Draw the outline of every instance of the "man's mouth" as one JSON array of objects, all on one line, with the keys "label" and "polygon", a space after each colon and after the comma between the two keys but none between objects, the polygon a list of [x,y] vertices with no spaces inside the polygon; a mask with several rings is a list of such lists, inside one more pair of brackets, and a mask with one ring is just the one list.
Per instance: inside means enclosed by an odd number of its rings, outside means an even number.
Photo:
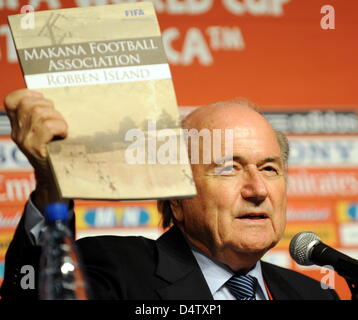
[{"label": "man's mouth", "polygon": [[246,213],[239,216],[238,219],[245,219],[256,220],[267,219],[268,217],[269,216],[265,213]]}]

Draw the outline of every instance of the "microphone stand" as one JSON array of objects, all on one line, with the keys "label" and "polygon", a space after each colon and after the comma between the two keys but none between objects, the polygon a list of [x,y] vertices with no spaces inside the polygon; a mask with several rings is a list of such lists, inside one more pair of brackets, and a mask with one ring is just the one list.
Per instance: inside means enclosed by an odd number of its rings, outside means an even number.
[{"label": "microphone stand", "polygon": [[358,265],[357,261],[349,257],[347,258],[350,260],[344,259],[338,259],[336,266],[336,272],[342,276],[346,281],[351,292],[352,296],[351,300],[355,300],[358,301]]}]

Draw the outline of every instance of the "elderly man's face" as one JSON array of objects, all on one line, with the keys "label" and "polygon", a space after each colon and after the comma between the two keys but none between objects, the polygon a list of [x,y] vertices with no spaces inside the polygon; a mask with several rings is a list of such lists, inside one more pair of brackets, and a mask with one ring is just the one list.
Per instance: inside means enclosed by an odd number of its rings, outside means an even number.
[{"label": "elderly man's face", "polygon": [[[234,129],[233,158],[221,164],[193,164],[192,168],[198,194],[195,198],[184,200],[182,204],[182,210],[176,216],[180,227],[192,243],[209,255],[223,262],[235,261],[235,256],[246,255],[260,256],[278,242],[285,228],[286,196],[286,184],[284,164],[281,157],[281,151],[274,132],[265,120],[253,110],[236,106],[236,108],[229,107],[220,111],[212,113],[209,117],[209,121],[198,125],[199,129],[206,125],[210,129]],[[230,267],[236,268],[235,262]]]}]

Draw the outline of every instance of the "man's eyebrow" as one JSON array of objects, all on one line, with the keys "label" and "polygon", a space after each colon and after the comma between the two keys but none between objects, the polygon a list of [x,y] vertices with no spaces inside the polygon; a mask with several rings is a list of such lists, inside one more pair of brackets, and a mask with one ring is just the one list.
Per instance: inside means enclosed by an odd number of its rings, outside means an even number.
[{"label": "man's eyebrow", "polygon": [[281,161],[281,157],[277,156],[273,157],[269,157],[265,158],[261,161],[258,161],[263,163],[266,162],[274,162]]},{"label": "man's eyebrow", "polygon": [[[223,157],[216,159],[214,164],[212,165],[218,164],[222,164],[226,162],[227,161],[237,161],[235,162],[243,163],[247,162],[244,157],[240,156],[226,156],[224,157]],[[281,157],[277,156],[273,156],[275,157],[267,157],[263,159],[258,162],[258,165],[260,165],[271,162],[281,164],[282,162],[282,161]]]},{"label": "man's eyebrow", "polygon": [[269,163],[271,162],[276,163],[281,165],[282,163],[282,158],[278,156],[274,157],[268,157],[258,162],[259,165],[266,164],[264,163]]}]

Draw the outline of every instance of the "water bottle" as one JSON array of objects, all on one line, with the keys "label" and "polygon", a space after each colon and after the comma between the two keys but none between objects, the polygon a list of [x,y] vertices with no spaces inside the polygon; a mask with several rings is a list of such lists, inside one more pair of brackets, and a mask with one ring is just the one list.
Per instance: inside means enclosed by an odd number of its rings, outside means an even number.
[{"label": "water bottle", "polygon": [[68,209],[66,204],[58,202],[49,205],[45,208],[47,227],[41,236],[40,244],[42,248],[40,260],[39,277],[39,298],[42,300],[88,300],[88,288],[81,267],[78,254],[72,235],[68,226]]}]

